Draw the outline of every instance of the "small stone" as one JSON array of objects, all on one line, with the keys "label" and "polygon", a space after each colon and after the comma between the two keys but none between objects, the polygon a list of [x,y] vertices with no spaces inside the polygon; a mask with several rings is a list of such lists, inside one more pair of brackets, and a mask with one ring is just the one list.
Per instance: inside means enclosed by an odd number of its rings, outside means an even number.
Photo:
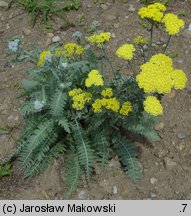
[{"label": "small stone", "polygon": [[23,31],[24,35],[28,36],[31,32],[31,30],[25,28]]},{"label": "small stone", "polygon": [[180,64],[184,63],[183,62],[183,60],[180,59],[176,61],[179,63]]},{"label": "small stone", "polygon": [[147,50],[148,48],[147,44],[146,46],[145,44],[143,47],[144,50]]},{"label": "small stone", "polygon": [[8,116],[7,120],[8,118],[8,121],[13,121],[14,119],[13,115],[9,115],[11,116]]},{"label": "small stone", "polygon": [[188,30],[191,32],[191,25],[190,23]]},{"label": "small stone", "polygon": [[170,170],[174,169],[177,165],[177,163],[170,158],[166,157],[165,156],[164,161],[166,169]]},{"label": "small stone", "polygon": [[188,54],[190,52],[187,50],[185,50],[185,54]]},{"label": "small stone", "polygon": [[185,139],[186,138],[186,134],[183,132],[179,132],[177,135],[178,138],[181,139]]},{"label": "small stone", "polygon": [[92,8],[92,6],[93,5],[89,4],[88,3],[87,8]]},{"label": "small stone", "polygon": [[152,192],[150,192],[150,197],[152,198],[156,198],[156,194]]},{"label": "small stone", "polygon": [[119,23],[115,23],[117,24],[114,24],[114,26],[116,29],[119,28]]},{"label": "small stone", "polygon": [[8,3],[4,1],[0,1],[0,7],[3,8],[8,8]]},{"label": "small stone", "polygon": [[157,183],[157,179],[153,177],[151,179],[150,177],[150,182],[152,185]]},{"label": "small stone", "polygon": [[166,42],[166,39],[164,37],[160,37],[160,41],[164,43]]},{"label": "small stone", "polygon": [[46,41],[45,46],[46,48],[50,46],[52,44],[52,40],[50,38]]},{"label": "small stone", "polygon": [[108,15],[107,18],[109,21],[112,21],[117,19],[117,17],[113,15]]},{"label": "small stone", "polygon": [[83,190],[79,192],[78,197],[80,200],[85,200],[86,198],[86,192]]},{"label": "small stone", "polygon": [[129,18],[128,14],[126,17],[125,15],[125,19],[128,19]]},{"label": "small stone", "polygon": [[60,41],[62,39],[58,36],[54,36],[52,39],[52,42],[55,43]]},{"label": "small stone", "polygon": [[188,29],[187,29],[183,31],[182,35],[187,38],[190,39],[191,37],[191,31]]},{"label": "small stone", "polygon": [[154,126],[156,127],[154,127],[156,131],[159,131],[164,129],[164,124],[165,123],[161,122],[156,125]]},{"label": "small stone", "polygon": [[111,33],[111,37],[114,38],[116,37],[115,33]]},{"label": "small stone", "polygon": [[128,5],[130,6],[128,10],[131,12],[135,12],[135,9],[133,5],[132,4]]},{"label": "small stone", "polygon": [[156,152],[156,156],[159,158],[161,158],[165,157],[168,153],[168,152],[169,151],[162,149]]},{"label": "small stone", "polygon": [[113,186],[112,191],[113,195],[117,194],[118,192],[117,186]]},{"label": "small stone", "polygon": [[50,38],[54,37],[54,34],[52,32],[48,32],[50,33],[47,33],[47,36]]},{"label": "small stone", "polygon": [[104,4],[100,4],[102,5],[100,6],[103,10],[107,10],[108,8],[108,6]]}]

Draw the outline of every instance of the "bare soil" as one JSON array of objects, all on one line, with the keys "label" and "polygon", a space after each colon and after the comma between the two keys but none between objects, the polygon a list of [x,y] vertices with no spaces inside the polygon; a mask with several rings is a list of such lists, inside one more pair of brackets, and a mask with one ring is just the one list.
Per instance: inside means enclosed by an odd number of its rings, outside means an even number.
[{"label": "bare soil", "polygon": [[[124,174],[118,161],[115,157],[109,162],[107,170],[103,171],[96,167],[95,172],[91,185],[79,188],[71,199],[79,199],[79,192],[84,191],[84,199],[191,199],[191,78],[190,72],[191,48],[191,37],[183,30],[179,35],[174,37],[169,48],[170,53],[176,52],[178,55],[174,60],[174,65],[178,68],[183,69],[187,75],[188,79],[187,87],[182,91],[174,91],[163,98],[164,114],[158,121],[165,124],[158,132],[161,138],[161,142],[152,142],[149,146],[144,143],[136,143],[139,148],[139,159],[142,165],[143,171],[141,180],[136,184],[131,182]],[[44,48],[50,45],[50,34],[59,35],[64,42],[68,42],[72,40],[71,34],[77,31],[81,31],[84,35],[86,30],[95,19],[101,23],[100,30],[111,32],[112,36],[112,41],[108,44],[107,49],[113,61],[121,65],[124,73],[133,73],[123,62],[116,58],[113,54],[118,46],[130,41],[137,35],[142,35],[149,36],[145,29],[140,26],[137,11],[141,6],[140,1],[130,0],[126,5],[120,1],[116,3],[112,3],[108,0],[104,5],[95,4],[90,0],[84,0],[81,8],[77,11],[69,11],[68,16],[76,26],[71,28],[64,28],[64,21],[56,17],[52,22],[54,28],[50,30],[43,29],[38,20],[34,28],[29,28],[30,15],[19,8],[13,8],[7,11],[0,9],[0,47],[1,51],[0,64],[0,127],[3,127],[2,117],[6,121],[11,128],[11,133],[0,133],[0,161],[11,152],[15,145],[11,135],[17,140],[22,129],[23,120],[18,108],[23,101],[16,97],[23,91],[20,87],[21,80],[27,77],[26,71],[32,66],[29,64],[18,63],[13,65],[8,64],[13,57],[8,54],[7,41],[14,36],[19,36],[22,40],[24,46],[31,48],[37,46]],[[45,173],[30,179],[22,179],[22,171],[17,161],[12,168],[13,172],[11,176],[0,178],[0,199],[64,199],[65,187],[65,182],[63,176],[63,160],[55,162]],[[191,4],[190,0],[172,0],[167,10],[178,14],[184,12],[185,30],[191,22]],[[155,40],[158,39],[164,40],[164,35],[162,36],[158,30],[155,30]],[[78,15],[84,13],[84,24],[80,23]],[[139,71],[139,59],[135,59],[137,74]],[[117,194],[113,194],[112,190],[115,185],[117,188]],[[137,10],[129,11],[130,3]],[[182,139],[178,138],[179,132],[185,135]]]}]

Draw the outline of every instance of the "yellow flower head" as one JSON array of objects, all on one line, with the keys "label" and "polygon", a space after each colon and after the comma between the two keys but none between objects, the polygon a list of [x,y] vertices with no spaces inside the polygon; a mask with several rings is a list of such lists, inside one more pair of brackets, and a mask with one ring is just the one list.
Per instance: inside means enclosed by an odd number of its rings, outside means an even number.
[{"label": "yellow flower head", "polygon": [[134,57],[133,56],[135,49],[134,45],[130,44],[125,44],[121,46],[121,47],[117,49],[116,54],[117,56],[126,60],[130,60]]},{"label": "yellow flower head", "polygon": [[92,94],[87,92],[83,92],[79,94],[75,94],[73,97],[73,101],[72,106],[74,109],[81,110],[85,107],[86,102],[89,102],[91,100],[92,96]]},{"label": "yellow flower head", "polygon": [[88,78],[86,78],[85,83],[86,87],[91,87],[92,85],[97,86],[103,86],[104,84],[103,78],[102,77],[98,70],[91,70],[88,75]]},{"label": "yellow flower head", "polygon": [[107,88],[103,90],[102,89],[101,95],[104,97],[112,97],[113,96],[113,92],[112,88]]},{"label": "yellow flower head", "polygon": [[125,101],[127,102],[124,102],[119,112],[122,116],[123,115],[128,116],[129,112],[133,111],[132,110],[132,105],[130,101]]},{"label": "yellow flower head", "polygon": [[138,13],[139,15],[142,19],[145,18],[150,19],[157,22],[161,22],[164,15],[163,13],[166,9],[166,7],[161,3],[153,3],[155,4],[151,4],[146,7],[142,7],[139,11]]},{"label": "yellow flower head", "polygon": [[61,57],[62,56],[64,51],[63,47],[59,47],[55,49],[55,56],[57,57]]},{"label": "yellow flower head", "polygon": [[84,48],[82,46],[78,45],[75,43],[69,43],[65,45],[64,48],[64,55],[67,57],[69,57],[73,55],[79,55],[83,54],[84,50]]},{"label": "yellow flower head", "polygon": [[169,13],[165,15],[162,21],[164,23],[166,30],[169,35],[173,35],[178,33],[180,30],[180,29],[184,27],[184,22],[183,20],[178,18],[175,14],[171,13]]},{"label": "yellow flower head", "polygon": [[164,54],[156,54],[146,63],[141,66],[141,73],[136,76],[136,80],[138,83],[139,88],[143,88],[145,93],[151,93],[156,92],[160,94],[169,93],[170,93],[172,88],[178,89],[182,89],[184,88],[187,81],[186,75],[185,75],[183,71],[178,70],[174,69],[172,63],[172,59]]},{"label": "yellow flower head", "polygon": [[150,114],[155,116],[162,115],[163,113],[163,108],[159,100],[154,96],[148,96],[144,102],[143,105],[144,103],[144,110]]},{"label": "yellow flower head", "polygon": [[180,89],[180,90],[184,89],[188,79],[187,78],[185,74],[182,70],[174,70],[173,75],[172,73],[173,84],[175,89]]},{"label": "yellow flower head", "polygon": [[110,33],[106,32],[105,32],[95,35],[90,36],[88,39],[89,42],[98,46],[100,46],[106,42],[108,42],[110,39],[111,38]]},{"label": "yellow flower head", "polygon": [[93,102],[92,106],[94,113],[99,113],[103,111],[103,108],[105,108],[109,110],[111,110],[115,112],[118,112],[120,108],[120,104],[118,100],[114,97],[115,98],[108,98],[96,99],[94,103]]},{"label": "yellow flower head", "polygon": [[161,94],[164,93],[170,93],[173,86],[172,75],[174,68],[173,70],[172,63],[172,59],[169,57],[163,54],[157,54],[152,57],[149,61],[141,66],[141,72],[136,77],[136,79],[140,88],[143,88],[145,93],[157,92]]},{"label": "yellow flower head", "polygon": [[135,43],[133,44],[140,45],[138,44],[143,45],[148,43],[148,40],[147,39],[142,37],[143,36],[136,36],[138,37],[134,38],[133,42]]},{"label": "yellow flower head", "polygon": [[45,65],[46,56],[49,55],[51,55],[51,51],[47,50],[48,51],[44,51],[40,53],[39,59],[37,65],[39,67],[41,67]]},{"label": "yellow flower head", "polygon": [[69,92],[69,96],[73,97],[77,95],[78,95],[83,92],[81,88],[76,89],[78,88],[76,88],[70,91]]}]

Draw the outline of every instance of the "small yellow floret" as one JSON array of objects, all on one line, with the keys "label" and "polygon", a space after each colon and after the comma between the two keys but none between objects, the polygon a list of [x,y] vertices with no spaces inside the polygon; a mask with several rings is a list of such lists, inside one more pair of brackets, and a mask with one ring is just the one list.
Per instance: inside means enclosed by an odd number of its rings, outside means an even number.
[{"label": "small yellow floret", "polygon": [[148,96],[144,102],[143,105],[144,103],[144,110],[150,114],[155,116],[162,115],[163,113],[163,108],[159,100],[154,96]]},{"label": "small yellow floret", "polygon": [[69,96],[73,97],[83,92],[81,88],[76,89],[78,88],[76,88],[70,91],[69,92]]},{"label": "small yellow floret", "polygon": [[130,44],[125,44],[121,46],[121,47],[117,49],[116,54],[117,56],[122,58],[126,60],[131,60],[133,57],[135,49],[134,45]]},{"label": "small yellow floret", "polygon": [[184,22],[183,20],[178,18],[175,14],[171,13],[169,13],[165,15],[162,21],[164,24],[166,28],[166,30],[169,35],[173,35],[178,33],[180,30],[180,29],[184,27]]},{"label": "small yellow floret", "polygon": [[119,112],[122,116],[123,115],[128,116],[129,112],[133,111],[132,110],[132,105],[130,101],[125,101],[127,102],[124,102]]},{"label": "small yellow floret", "polygon": [[110,33],[106,32],[105,32],[95,35],[90,36],[88,39],[89,42],[98,46],[100,46],[106,42],[108,42],[110,39],[111,38]]},{"label": "small yellow floret", "polygon": [[103,90],[102,89],[101,95],[104,97],[112,97],[113,96],[113,92],[112,88],[107,88]]},{"label": "small yellow floret", "polygon": [[185,74],[182,70],[174,70],[173,75],[172,73],[173,84],[175,89],[180,89],[180,90],[184,89],[188,79],[187,78]]},{"label": "small yellow floret", "polygon": [[49,51],[44,51],[40,53],[39,59],[37,65],[39,67],[41,67],[45,65],[46,56],[49,55],[51,55],[51,51],[47,50]]},{"label": "small yellow floret", "polygon": [[143,45],[148,43],[148,40],[147,39],[142,37],[143,36],[136,36],[138,37],[134,38],[133,42],[135,43],[133,44],[140,45],[138,44]]},{"label": "small yellow floret", "polygon": [[79,55],[83,54],[84,50],[85,49],[81,46],[74,43],[69,43],[65,45],[64,48],[64,53],[65,57],[71,57],[73,55]]},{"label": "small yellow floret", "polygon": [[98,70],[91,70],[88,75],[88,78],[86,78],[85,83],[86,87],[91,87],[92,85],[97,86],[103,86],[104,84],[104,82],[102,76],[99,72]]}]

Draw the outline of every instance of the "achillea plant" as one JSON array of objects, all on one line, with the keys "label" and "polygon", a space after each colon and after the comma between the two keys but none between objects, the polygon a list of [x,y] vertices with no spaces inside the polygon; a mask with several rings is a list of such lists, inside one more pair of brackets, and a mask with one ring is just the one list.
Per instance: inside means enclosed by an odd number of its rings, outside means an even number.
[{"label": "achillea plant", "polygon": [[[150,59],[146,60],[147,55],[141,55],[144,59],[145,63],[140,66],[140,71],[136,76],[124,75],[116,71],[106,53],[105,44],[111,40],[110,34],[106,32],[90,36],[87,42],[91,44],[86,49],[79,44],[73,43],[66,44],[57,48],[53,47],[39,54],[39,58],[36,63],[38,68],[29,72],[29,74],[32,80],[24,80],[23,85],[26,91],[21,95],[26,98],[26,102],[22,105],[21,110],[25,118],[25,123],[22,136],[17,143],[15,154],[19,159],[24,167],[25,177],[33,176],[45,170],[49,164],[51,164],[55,158],[64,157],[66,166],[65,177],[68,184],[68,196],[74,191],[80,182],[81,174],[84,172],[88,183],[92,176],[95,163],[99,163],[104,168],[111,157],[111,152],[115,152],[119,157],[125,173],[135,182],[139,180],[141,172],[141,167],[137,157],[136,148],[133,142],[128,136],[129,133],[143,136],[151,140],[160,141],[159,137],[152,127],[155,123],[156,117],[163,114],[163,107],[161,101],[162,96],[171,92],[172,88],[181,90],[185,87],[187,80],[185,73],[181,70],[173,68],[172,58],[162,53],[155,54]],[[134,52],[139,54],[138,49],[149,41],[139,35],[134,41],[135,46],[132,44],[124,44],[116,50],[116,57],[122,58],[129,63],[133,60]],[[107,61],[111,68],[108,72],[112,72],[111,79],[106,81],[105,74],[106,72],[102,64],[103,61]],[[163,4],[157,4],[157,10],[164,10]],[[100,52],[93,52],[95,46]],[[160,20],[164,19],[160,15]]]}]

